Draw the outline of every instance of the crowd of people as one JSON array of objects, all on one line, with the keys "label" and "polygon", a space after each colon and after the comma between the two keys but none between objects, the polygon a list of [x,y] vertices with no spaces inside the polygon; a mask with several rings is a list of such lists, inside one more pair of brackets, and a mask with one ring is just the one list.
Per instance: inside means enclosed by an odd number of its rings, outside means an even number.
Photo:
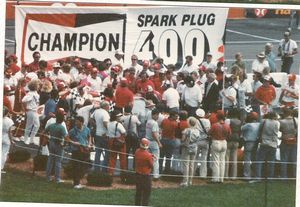
[{"label": "crowd of people", "polygon": [[[153,160],[149,162],[152,170],[142,170],[138,176],[152,175],[154,180],[160,179],[161,175],[174,170],[182,172],[184,178],[181,186],[191,186],[197,167],[201,178],[208,178],[210,168],[212,171],[211,182],[223,182],[225,178],[237,179],[237,152],[239,147],[244,146],[243,176],[249,179],[262,177],[264,161],[268,161],[269,176],[274,178],[274,161],[279,138],[281,140],[280,149],[281,172],[280,177],[287,178],[287,163],[294,162],[292,174],[295,178],[296,164],[299,87],[296,83],[296,74],[289,74],[293,62],[293,58],[297,53],[297,44],[290,39],[290,32],[285,32],[284,37],[279,46],[278,55],[282,57],[282,71],[287,73],[288,83],[282,86],[274,80],[270,74],[276,71],[275,56],[270,43],[266,44],[265,51],[258,53],[252,65],[253,81],[248,79],[242,53],[236,53],[234,64],[225,66],[223,62],[214,63],[212,53],[208,52],[203,63],[194,64],[192,56],[186,56],[184,66],[177,71],[175,65],[165,65],[160,57],[153,60],[139,60],[135,54],[131,55],[131,65],[124,65],[124,53],[120,50],[116,50],[114,59],[98,60],[94,59],[86,60],[75,57],[64,58],[50,64],[42,58],[38,51],[33,53],[33,60],[30,64],[24,63],[19,68],[17,55],[6,54],[4,76],[4,105],[2,157],[2,170],[12,142],[23,142],[27,145],[33,143],[36,136],[42,137],[47,133],[50,137],[47,146],[50,153],[48,160],[46,174],[48,182],[52,180],[51,169],[55,166],[55,182],[62,182],[60,175],[62,157],[66,144],[71,146],[72,155],[74,188],[81,188],[80,182],[84,161],[88,160],[91,149],[95,149],[94,171],[114,175],[118,155],[120,160],[120,169],[125,171],[145,165],[140,158],[133,156],[140,145],[141,138],[145,138],[142,144],[151,154]],[[276,88],[281,88],[278,110],[273,110],[276,97]],[[128,164],[129,155],[134,157],[133,165]],[[141,152],[135,155],[150,157],[147,153]]]}]

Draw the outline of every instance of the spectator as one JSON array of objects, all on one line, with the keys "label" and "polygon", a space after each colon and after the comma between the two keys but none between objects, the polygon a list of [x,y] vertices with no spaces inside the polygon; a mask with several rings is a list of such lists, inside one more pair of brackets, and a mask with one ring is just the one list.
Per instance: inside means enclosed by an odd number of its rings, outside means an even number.
[{"label": "spectator", "polygon": [[54,82],[58,79],[61,79],[61,76],[63,72],[62,73],[60,63],[56,62],[52,64],[52,66],[53,70],[48,72],[47,76],[49,77],[52,82]]},{"label": "spectator", "polygon": [[212,60],[213,57],[211,52],[207,52],[206,57],[206,61],[204,61],[201,65],[207,70],[209,69],[213,71],[211,72],[215,72],[215,71],[217,67],[216,65]]},{"label": "spectator", "polygon": [[270,72],[276,72],[276,61],[275,59],[276,57],[273,51],[272,52],[273,45],[270,43],[266,43],[265,48],[265,52],[264,52],[270,68]]},{"label": "spectator", "polygon": [[75,119],[75,127],[70,130],[69,134],[71,141],[70,141],[72,145],[72,157],[73,185],[75,189],[79,189],[83,187],[80,183],[81,178],[84,176],[87,166],[86,168],[90,155],[88,150],[91,146],[91,140],[90,131],[87,127],[83,125],[84,121],[83,117],[77,116]]},{"label": "spectator", "polygon": [[213,112],[217,110],[217,103],[219,95],[219,92],[218,83],[216,80],[216,75],[213,73],[209,73],[207,76],[207,82],[205,83],[205,87],[204,96],[202,102],[202,106],[204,110],[206,113],[211,112]]},{"label": "spectator", "polygon": [[263,85],[258,88],[255,93],[255,97],[257,101],[261,104],[266,105],[271,105],[274,100],[275,100],[276,96],[275,88],[271,85],[270,86],[271,77],[269,76],[264,76],[263,80]]},{"label": "spectator", "polygon": [[[126,149],[125,137],[126,131],[124,127],[121,122],[121,117],[122,115],[120,111],[117,110],[113,111],[111,115],[111,119],[107,126],[107,135],[109,139],[108,144],[110,150],[109,157],[109,165],[108,174],[113,175],[115,168],[118,154],[119,156],[120,162],[120,166],[121,170],[127,170]],[[123,142],[123,144],[119,146],[115,145],[115,144],[118,138],[119,139]]]},{"label": "spectator", "polygon": [[185,57],[186,61],[182,68],[177,72],[187,73],[189,74],[193,72],[193,71],[197,71],[198,67],[197,66],[193,64],[193,57],[189,55]]},{"label": "spectator", "polygon": [[284,110],[283,108],[283,116],[281,120],[279,121],[280,123],[280,129],[279,129],[282,133],[281,137],[282,141],[280,147],[281,169],[281,178],[286,178],[288,177],[287,170],[287,162],[293,162],[292,165],[292,172],[291,174],[294,179],[296,177],[297,149],[297,136],[298,122],[298,118],[292,116],[292,111],[289,109],[285,108]]},{"label": "spectator", "polygon": [[136,89],[137,93],[145,94],[146,90],[147,90],[148,86],[150,86],[154,89],[155,87],[152,81],[148,79],[148,77],[147,73],[142,71],[140,74],[140,78],[141,79],[137,80],[136,87],[137,87]]},{"label": "spectator", "polygon": [[33,62],[29,64],[29,66],[33,72],[35,72],[39,70],[39,63],[41,56],[40,52],[36,51],[35,51],[32,56],[33,58]]},{"label": "spectator", "polygon": [[138,74],[143,70],[142,66],[138,64],[138,59],[137,55],[133,54],[131,57],[131,63],[129,67],[127,68],[133,67],[135,70],[135,76],[136,78]]},{"label": "spectator", "polygon": [[264,69],[264,68],[269,67],[269,64],[267,60],[266,61],[266,56],[264,52],[261,52],[255,56],[258,58],[254,60],[252,64],[252,70],[253,74],[255,72],[262,74]]},{"label": "spectator", "polygon": [[15,101],[13,110],[17,112],[21,112],[21,111],[25,112],[24,111],[22,104],[22,100],[23,98],[26,94],[25,88],[26,84],[26,82],[25,78],[20,78],[18,81],[17,88],[16,86],[15,93]]},{"label": "spectator", "polygon": [[117,109],[121,111],[123,111],[123,110],[126,105],[130,105],[131,106],[133,105],[134,95],[128,88],[128,83],[127,79],[123,78],[122,77],[120,85],[116,90],[115,96],[116,98],[116,102],[115,109]]},{"label": "spectator", "polygon": [[276,151],[278,143],[278,134],[280,127],[280,123],[277,119],[277,114],[273,112],[270,112],[265,119],[262,120],[261,131],[261,142],[257,152],[257,161],[256,176],[259,180],[262,176],[262,170],[264,163],[262,162],[267,161],[268,168],[268,177],[272,178],[274,177],[274,173],[275,163],[274,163],[276,156]]},{"label": "spectator", "polygon": [[47,181],[49,182],[52,181],[51,176],[53,165],[54,163],[55,169],[55,183],[59,183],[63,182],[60,177],[61,165],[63,157],[64,150],[63,149],[64,144],[64,140],[67,135],[67,132],[65,128],[62,124],[64,120],[64,114],[59,111],[57,111],[56,116],[56,123],[54,123],[50,125],[45,129],[45,133],[49,133],[50,134],[49,143],[49,155],[47,163],[46,172]]},{"label": "spectator", "polygon": [[124,53],[121,49],[117,49],[115,52],[115,59],[112,64],[114,66],[118,65],[122,67],[123,69],[124,59]]},{"label": "spectator", "polygon": [[103,151],[104,155],[102,156],[104,157],[103,164],[102,162],[101,166],[103,166],[102,171],[105,172],[107,171],[108,162],[109,156],[109,152],[107,151],[108,147],[108,138],[106,134],[107,134],[107,127],[110,120],[110,116],[108,112],[109,110],[109,103],[106,101],[102,101],[100,104],[100,108],[95,110],[91,117],[94,121],[96,125],[96,131],[94,140],[95,144],[95,152],[96,152],[95,156],[94,165],[94,169],[96,172],[101,170],[100,169],[100,157]]},{"label": "spectator", "polygon": [[149,145],[150,143],[148,139],[144,138],[142,138],[140,144],[140,148],[136,150],[135,155],[136,161],[136,165],[135,169],[136,173],[136,184],[135,205],[138,206],[148,206],[150,196],[151,192],[151,178],[150,174],[153,167],[153,160],[157,159],[149,152],[148,151]]},{"label": "spectator", "polygon": [[225,122],[229,124],[231,130],[231,134],[227,140],[227,147],[225,161],[226,159],[225,170],[225,177],[230,179],[235,180],[237,176],[237,153],[239,145],[241,130],[241,125],[242,123],[240,119],[240,115],[238,109],[232,109],[228,111],[228,118]]},{"label": "spectator", "polygon": [[233,64],[232,62],[232,66],[236,65],[237,66],[245,72],[246,72],[246,68],[245,63],[242,58],[243,58],[243,55],[239,52],[235,54],[235,60],[236,60]]},{"label": "spectator", "polygon": [[162,99],[164,103],[165,103],[168,108],[168,111],[174,111],[178,112],[179,110],[179,99],[180,99],[178,91],[176,89],[172,88],[169,80],[168,80],[164,82],[163,87],[165,91],[164,92],[162,96]]},{"label": "spectator", "polygon": [[229,125],[225,123],[225,117],[224,112],[220,111],[217,115],[218,122],[214,124],[213,124],[209,132],[210,135],[212,140],[211,149],[211,156],[212,178],[211,182],[214,183],[221,183],[224,181],[225,165],[225,158],[227,146],[227,142],[226,141],[231,135],[231,130]]},{"label": "spectator", "polygon": [[149,148],[150,152],[153,154],[156,159],[154,160],[153,171],[152,173],[155,180],[158,180],[160,176],[159,175],[159,163],[158,159],[160,156],[160,149],[162,146],[161,142],[160,144],[159,134],[160,130],[157,121],[159,116],[159,112],[157,109],[153,109],[151,113],[151,119],[147,121],[146,126],[146,138],[150,141]]},{"label": "spectator", "polygon": [[3,112],[2,129],[2,148],[1,153],[2,151],[1,160],[1,173],[5,173],[4,168],[5,163],[7,159],[8,154],[10,149],[11,144],[14,144],[14,141],[11,139],[13,138],[12,131],[14,128],[14,122],[8,117],[8,113],[9,113],[8,109],[4,106],[3,108]]},{"label": "spectator", "polygon": [[96,68],[92,68],[91,70],[91,74],[87,77],[87,81],[90,83],[91,91],[95,92],[99,94],[100,94],[100,91],[101,93],[103,89],[102,85],[102,81],[100,77],[98,77],[98,69]]},{"label": "spectator", "polygon": [[237,89],[234,87],[233,82],[233,77],[227,78],[226,76],[225,81],[224,89],[223,90],[219,92],[221,99],[221,101],[223,105],[224,110],[227,111],[232,108],[238,107],[237,106]]},{"label": "spectator", "polygon": [[181,99],[184,104],[184,108],[187,112],[188,111],[189,116],[195,116],[195,113],[197,109],[200,105],[202,101],[202,92],[200,87],[197,83],[196,85],[195,82],[191,76],[187,76],[185,80],[186,86],[183,91]]},{"label": "spectator", "polygon": [[[30,82],[29,81],[28,87],[30,91],[23,97],[22,102],[24,108],[26,112],[26,123],[24,137],[24,142],[27,146],[29,143],[33,143],[34,138],[37,133],[40,126],[39,116],[37,112],[37,111],[39,104],[39,94],[38,94],[40,82],[39,80],[34,80]],[[30,135],[30,140],[29,138]]]},{"label": "spectator", "polygon": [[188,125],[190,126],[183,131],[182,140],[183,145],[182,150],[183,170],[183,175],[184,177],[182,183],[179,185],[183,187],[191,186],[192,184],[193,177],[194,173],[194,166],[195,160],[197,153],[197,149],[198,145],[197,143],[199,140],[200,134],[198,129],[197,128],[197,119],[191,116],[188,120]]},{"label": "spectator", "polygon": [[196,157],[197,163],[200,163],[200,167],[199,174],[201,178],[206,178],[207,174],[207,159],[209,148],[209,140],[208,133],[211,127],[210,121],[206,118],[205,117],[205,111],[202,109],[197,109],[196,114],[196,118],[198,119],[197,128],[199,131],[200,132],[199,137],[197,143],[198,147]]},{"label": "spectator", "polygon": [[[257,113],[255,112],[251,112],[247,117],[245,121],[246,122],[241,128],[241,135],[245,142],[244,147],[244,166],[243,175],[246,179],[250,179],[251,178],[251,166],[255,166],[253,165],[252,165],[256,159],[257,144],[257,140],[259,135],[260,123],[258,122],[257,121],[259,117]],[[253,168],[252,168],[253,171],[255,169]]]},{"label": "spectator", "polygon": [[281,73],[282,72],[286,72],[288,75],[289,73],[293,63],[293,59],[294,55],[298,53],[297,49],[298,47],[296,42],[289,37],[291,37],[291,33],[288,31],[286,32],[284,32],[284,39],[281,39],[278,49],[278,56],[281,57],[282,61]]},{"label": "spectator", "polygon": [[159,166],[159,170],[161,174],[163,171],[163,165],[164,157],[166,157],[165,164],[164,172],[170,172],[171,168],[171,159],[176,148],[179,147],[180,143],[178,143],[175,136],[175,132],[178,126],[177,121],[178,116],[177,112],[173,111],[169,112],[169,117],[164,119],[161,124],[162,133],[162,137],[161,141],[162,147],[160,153]]},{"label": "spectator", "polygon": [[294,74],[289,74],[288,77],[288,82],[283,88],[280,96],[279,101],[283,106],[288,107],[296,107],[298,106],[299,96],[299,87],[296,83],[296,75]]}]

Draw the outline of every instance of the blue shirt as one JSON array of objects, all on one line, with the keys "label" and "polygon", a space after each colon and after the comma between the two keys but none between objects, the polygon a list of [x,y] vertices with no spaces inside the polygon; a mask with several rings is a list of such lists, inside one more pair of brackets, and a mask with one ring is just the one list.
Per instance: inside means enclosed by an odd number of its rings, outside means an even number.
[{"label": "blue shirt", "polygon": [[[71,140],[79,143],[84,146],[88,146],[88,143],[90,135],[90,129],[85,126],[84,125],[82,130],[81,130],[75,126],[75,127],[70,130],[69,135]],[[78,146],[72,145],[72,151],[76,151],[80,148]]]},{"label": "blue shirt", "polygon": [[56,111],[56,106],[57,104],[54,99],[49,99],[45,104],[45,108],[44,113],[46,117],[48,117],[50,112],[55,113]]},{"label": "blue shirt", "polygon": [[260,123],[259,122],[255,122],[253,123],[247,123],[241,127],[242,137],[243,137],[245,141],[256,141],[258,139],[260,127]]},{"label": "blue shirt", "polygon": [[275,55],[272,51],[268,54],[266,54],[266,60],[268,61],[270,69],[270,72],[276,72],[276,62],[275,58],[277,57]]}]

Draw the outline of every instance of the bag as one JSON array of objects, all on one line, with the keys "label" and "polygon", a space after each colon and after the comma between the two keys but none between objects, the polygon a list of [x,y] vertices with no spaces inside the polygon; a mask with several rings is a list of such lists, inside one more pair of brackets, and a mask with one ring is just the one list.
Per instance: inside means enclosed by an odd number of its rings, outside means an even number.
[{"label": "bag", "polygon": [[[119,137],[117,137],[113,138],[113,149],[118,150],[120,150],[123,145],[125,144],[125,140],[123,136]],[[115,129],[115,137],[117,134],[117,127],[119,123],[117,123]]]},{"label": "bag", "polygon": [[203,129],[204,132],[207,136],[207,138],[205,139],[210,140],[211,139],[203,124],[201,120],[199,119],[198,119],[200,124]]}]

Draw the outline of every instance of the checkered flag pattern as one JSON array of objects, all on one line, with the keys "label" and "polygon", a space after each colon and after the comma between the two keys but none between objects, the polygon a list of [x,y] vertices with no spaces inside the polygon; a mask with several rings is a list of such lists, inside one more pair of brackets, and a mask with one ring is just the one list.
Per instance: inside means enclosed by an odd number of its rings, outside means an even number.
[{"label": "checkered flag pattern", "polygon": [[[109,112],[110,112],[114,111],[115,103],[115,102],[110,100],[109,103]],[[105,100],[105,97],[102,93],[100,96],[100,100],[103,101]]]},{"label": "checkered flag pattern", "polygon": [[21,122],[25,121],[25,114],[19,114],[17,115],[15,120],[17,124],[21,123]]},{"label": "checkered flag pattern", "polygon": [[248,113],[252,112],[253,110],[251,105],[247,105],[245,108],[245,111]]},{"label": "checkered flag pattern", "polygon": [[71,98],[75,100],[79,97],[80,97],[80,95],[76,88],[72,89],[70,92]]}]

